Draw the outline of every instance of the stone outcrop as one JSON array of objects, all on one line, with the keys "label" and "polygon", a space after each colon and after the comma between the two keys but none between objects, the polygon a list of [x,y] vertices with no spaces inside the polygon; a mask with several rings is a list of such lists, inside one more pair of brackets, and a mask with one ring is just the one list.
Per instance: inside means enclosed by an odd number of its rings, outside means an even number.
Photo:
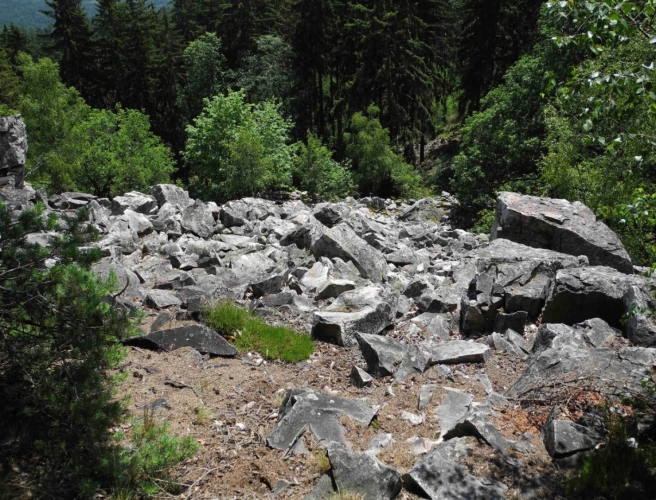
[{"label": "stone outcrop", "polygon": [[[1,191],[16,211],[46,200],[48,209],[61,214],[87,206],[90,224],[100,237],[93,244],[104,256],[92,269],[104,279],[113,274],[121,291],[112,301],[115,306],[143,310],[152,319],[147,334],[126,341],[141,348],[168,351],[184,347],[212,356],[241,356],[227,341],[201,323],[205,303],[223,299],[235,300],[272,323],[289,323],[347,357],[348,372],[339,373],[316,352],[317,358],[294,366],[297,374],[308,368],[331,371],[316,389],[296,385],[296,378],[284,382],[287,390],[266,444],[281,455],[308,453],[312,446],[325,448],[332,470],[320,478],[306,498],[326,498],[344,490],[369,498],[395,498],[402,487],[429,498],[503,499],[507,487],[491,479],[475,476],[462,459],[479,445],[513,468],[527,468],[527,446],[504,437],[497,426],[496,408],[555,396],[562,381],[584,381],[613,395],[637,392],[656,364],[656,323],[649,312],[655,305],[651,279],[635,274],[620,241],[581,204],[501,193],[492,241],[451,226],[449,209],[457,202],[445,192],[440,198],[403,202],[373,198],[309,205],[298,199],[267,200],[253,197],[221,205],[192,199],[187,192],[173,185],[157,185],[148,193],[131,192],[109,200],[82,193],[61,193],[46,199],[42,193],[8,187]],[[407,397],[412,387],[418,388],[402,411],[397,412],[395,425],[418,426],[439,423],[439,438],[420,434],[402,440],[415,462],[404,475],[385,464],[382,450],[396,445],[390,434],[378,433],[367,450],[353,446],[349,434],[371,425],[381,405]],[[599,432],[584,418],[574,423],[562,414],[549,419],[537,441],[561,465],[573,464],[599,443]],[[513,380],[491,382],[484,372],[505,363],[522,364]],[[28,242],[48,246],[55,232],[30,235]],[[326,384],[337,377],[345,380],[349,391],[338,394]],[[464,379],[477,384],[479,393],[453,389]],[[382,399],[367,398],[381,386]]]},{"label": "stone outcrop", "polygon": [[497,200],[495,222],[490,239],[503,238],[538,248],[545,248],[571,255],[584,255],[588,257],[590,265],[611,267],[625,273],[633,273],[633,267],[628,254],[618,237],[604,224],[597,220],[592,211],[580,202],[571,203],[565,200],[540,198],[531,196],[524,196],[508,192],[501,192]]},{"label": "stone outcrop", "polygon": [[28,146],[27,141],[26,127],[20,114],[6,117],[0,117],[0,185],[8,185],[11,187],[22,188],[24,183],[26,158]]}]

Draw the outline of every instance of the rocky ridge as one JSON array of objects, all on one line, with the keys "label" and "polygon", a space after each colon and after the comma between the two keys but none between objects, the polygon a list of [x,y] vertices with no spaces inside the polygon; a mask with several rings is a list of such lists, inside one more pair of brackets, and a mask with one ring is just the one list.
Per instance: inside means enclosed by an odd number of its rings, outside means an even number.
[{"label": "rocky ridge", "polygon": [[[535,412],[540,422],[541,444],[559,466],[574,466],[603,440],[604,430],[594,409],[599,396],[619,406],[618,397],[640,393],[642,383],[656,368],[656,325],[647,311],[654,308],[653,281],[635,270],[617,237],[582,204],[500,193],[493,235],[475,235],[451,226],[449,215],[457,201],[445,192],[438,198],[398,202],[377,198],[347,199],[337,203],[308,204],[296,193],[275,201],[251,197],[221,205],[191,199],[186,191],[174,185],[157,185],[148,193],[131,192],[108,200],[81,193],[63,193],[47,198],[44,192],[14,188],[11,181],[0,196],[16,212],[42,201],[48,210],[64,214],[86,206],[90,223],[102,238],[94,244],[104,256],[93,268],[102,278],[114,273],[122,290],[115,306],[143,309],[152,320],[143,336],[129,341],[133,346],[170,352],[186,346],[204,354],[230,358],[240,354],[219,335],[201,323],[203,304],[220,299],[236,300],[272,322],[288,323],[351,357],[351,371],[342,374],[353,385],[356,399],[305,387],[287,389],[265,441],[281,458],[309,453],[308,447],[324,446],[331,467],[304,498],[327,498],[336,492],[350,491],[367,499],[392,499],[405,492],[430,498],[507,499],[509,485],[495,478],[475,475],[465,462],[475,449],[486,448],[510,469],[520,471],[530,467],[531,444],[506,437],[495,424],[498,414],[520,408]],[[371,427],[382,407],[432,370],[438,375],[418,390],[417,413],[404,410],[399,417],[409,427],[423,425],[429,412],[440,430],[431,438],[416,436],[408,440],[417,460],[403,472],[376,457],[394,441],[392,434],[378,433],[362,453],[352,449],[352,424]],[[526,369],[499,392],[484,372],[505,355]],[[465,366],[475,366],[482,371],[473,378],[486,396],[476,397],[468,391],[449,387],[457,375],[467,378]],[[583,397],[577,415],[569,411],[572,384]],[[386,386],[383,400],[367,397],[373,385]],[[30,242],[47,246],[51,233],[30,235]],[[294,486],[284,481],[273,488],[278,495]],[[523,490],[521,498],[538,498],[529,490]]]}]

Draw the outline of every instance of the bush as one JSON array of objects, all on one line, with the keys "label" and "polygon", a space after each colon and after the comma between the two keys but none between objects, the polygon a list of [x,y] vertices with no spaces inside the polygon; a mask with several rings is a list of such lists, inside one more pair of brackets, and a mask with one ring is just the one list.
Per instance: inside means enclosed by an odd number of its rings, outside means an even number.
[{"label": "bush", "polygon": [[468,207],[472,214],[491,207],[491,202],[503,185],[512,181],[524,192],[531,191],[531,176],[535,177],[538,162],[543,152],[544,122],[542,114],[541,95],[544,85],[544,61],[535,56],[525,56],[509,69],[504,78],[504,83],[491,91],[483,100],[481,112],[472,114],[466,121],[462,129],[461,153],[454,160],[451,187],[462,205]]},{"label": "bush", "polygon": [[247,311],[227,301],[222,301],[206,310],[205,316],[207,324],[222,335],[229,336],[237,348],[242,351],[254,350],[259,352],[267,359],[278,359],[288,362],[298,362],[307,359],[314,351],[314,344],[309,336],[297,333],[290,328],[273,326],[267,324],[259,318],[254,316]]},{"label": "bush", "polygon": [[124,110],[119,107],[115,113],[105,110],[93,110],[88,119],[77,126],[74,132],[79,139],[80,154],[77,160],[76,184],[78,189],[104,197],[112,197],[134,190],[147,192],[153,184],[169,182],[170,174],[174,171],[173,156],[169,149],[150,130],[150,123],[147,115],[135,110]]},{"label": "bush", "polygon": [[279,106],[267,101],[254,105],[245,102],[243,92],[230,92],[225,96],[221,95],[205,101],[205,107],[199,117],[194,120],[194,124],[187,127],[188,139],[184,156],[195,178],[191,187],[204,197],[235,198],[254,194],[263,189],[287,189],[291,183],[291,173],[295,147],[288,144],[291,124],[280,115]]},{"label": "bush", "polygon": [[644,438],[641,442],[630,441],[631,436],[627,422],[620,417],[607,412],[607,421],[608,434],[605,444],[598,450],[593,451],[590,457],[586,459],[582,467],[570,478],[569,485],[570,492],[573,498],[587,499],[602,498],[610,500],[617,500],[624,499],[628,500],[651,499],[656,488],[656,444]]},{"label": "bush", "polygon": [[[115,387],[121,374],[113,375],[126,354],[119,340],[136,334],[135,316],[124,309],[113,307],[116,284],[113,280],[103,282],[89,270],[90,264],[101,256],[98,250],[81,252],[78,247],[96,239],[91,227],[85,225],[86,213],[80,212],[77,216],[61,221],[51,214],[46,218],[42,205],[16,216],[0,203],[0,302],[2,309],[0,320],[0,434],[4,437],[0,442],[0,482],[6,489],[20,491],[35,483],[36,494],[57,498],[88,497],[100,488],[125,483],[123,470],[109,466],[113,457],[127,452],[119,447],[110,429],[125,420],[128,414],[123,400],[117,398]],[[61,236],[51,237],[47,248],[27,241],[27,236],[54,230],[58,227],[68,227]],[[14,473],[12,467],[19,467],[19,473]]]},{"label": "bush", "polygon": [[325,200],[335,200],[349,196],[354,193],[354,186],[350,170],[347,165],[341,164],[332,159],[332,154],[315,135],[308,132],[307,145],[299,144],[299,154],[296,159],[294,171],[294,177],[298,180],[297,184],[302,189],[313,195],[317,195]]},{"label": "bush", "polygon": [[419,197],[423,194],[421,177],[412,166],[405,163],[402,156],[393,151],[390,143],[389,130],[382,127],[378,118],[379,109],[374,106],[370,106],[367,111],[367,115],[360,113],[354,113],[351,122],[351,133],[346,134],[347,152],[353,163],[355,170],[355,180],[361,195],[375,195],[385,197],[391,196],[410,197]]}]

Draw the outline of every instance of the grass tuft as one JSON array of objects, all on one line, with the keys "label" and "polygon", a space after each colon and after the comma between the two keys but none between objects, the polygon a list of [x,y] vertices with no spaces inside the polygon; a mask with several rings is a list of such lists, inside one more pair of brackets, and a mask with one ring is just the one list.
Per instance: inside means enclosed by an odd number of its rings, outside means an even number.
[{"label": "grass tuft", "polygon": [[241,351],[258,351],[265,359],[277,359],[288,362],[297,362],[305,360],[314,352],[314,343],[308,335],[296,333],[292,328],[268,325],[260,318],[253,316],[250,312],[227,301],[221,301],[205,310],[205,317],[208,325],[222,335],[230,338],[237,349]]}]

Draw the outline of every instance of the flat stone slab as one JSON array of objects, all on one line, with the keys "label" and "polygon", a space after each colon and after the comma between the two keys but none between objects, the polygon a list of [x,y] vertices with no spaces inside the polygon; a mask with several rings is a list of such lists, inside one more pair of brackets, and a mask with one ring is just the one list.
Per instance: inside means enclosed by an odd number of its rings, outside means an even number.
[{"label": "flat stone slab", "polygon": [[468,412],[473,401],[473,396],[462,391],[444,386],[446,392],[446,396],[444,400],[437,410],[436,414],[440,429],[440,435],[443,437],[453,430],[458,423],[462,421]]},{"label": "flat stone slab", "polygon": [[628,274],[633,273],[633,266],[629,256],[617,235],[604,224],[597,220],[593,212],[579,201],[571,203],[567,200],[532,197],[509,192],[500,192],[497,200],[495,222],[491,235],[491,239],[503,238],[538,248],[545,248],[572,255],[586,255],[593,266],[608,266]]},{"label": "flat stone slab", "polygon": [[505,492],[507,488],[501,483],[488,479],[478,478],[468,473],[466,468],[450,457],[447,452],[448,446],[442,445],[432,451],[414,465],[403,477],[403,481],[405,488],[412,492],[433,500],[503,500],[507,499]]},{"label": "flat stone slab", "polygon": [[338,492],[348,492],[356,495],[363,500],[392,500],[398,495],[402,487],[401,475],[399,471],[380,462],[372,454],[354,452],[342,444],[331,441],[326,447],[327,456],[330,461],[334,483]]},{"label": "flat stone slab", "polygon": [[190,347],[195,349],[200,352],[216,356],[227,357],[234,357],[239,352],[231,345],[219,334],[207,326],[198,324],[186,325],[174,328],[159,330],[142,337],[138,337],[130,340],[128,344],[140,346],[144,348],[170,351],[184,347]]},{"label": "flat stone slab", "polygon": [[146,296],[145,300],[145,304],[151,307],[158,309],[162,309],[167,308],[173,306],[178,306],[182,304],[181,300],[174,294],[170,292],[162,290],[151,290]]},{"label": "flat stone slab", "polygon": [[543,428],[541,432],[544,445],[551,457],[556,459],[570,456],[576,453],[592,449],[598,444],[605,440],[595,432],[588,428],[566,420],[550,420]]},{"label": "flat stone slab", "polygon": [[364,425],[369,425],[378,411],[378,406],[370,406],[362,400],[341,398],[327,395],[308,389],[291,389],[287,393],[279,410],[278,423],[266,440],[269,447],[285,451],[289,450],[303,433],[309,431],[316,439],[325,443],[335,442],[347,445],[345,430],[339,422],[340,417],[344,415]]},{"label": "flat stone slab", "polygon": [[489,346],[482,344],[460,340],[452,340],[440,342],[435,342],[430,340],[420,345],[429,355],[431,365],[440,364],[479,363],[485,363],[492,353]]}]

